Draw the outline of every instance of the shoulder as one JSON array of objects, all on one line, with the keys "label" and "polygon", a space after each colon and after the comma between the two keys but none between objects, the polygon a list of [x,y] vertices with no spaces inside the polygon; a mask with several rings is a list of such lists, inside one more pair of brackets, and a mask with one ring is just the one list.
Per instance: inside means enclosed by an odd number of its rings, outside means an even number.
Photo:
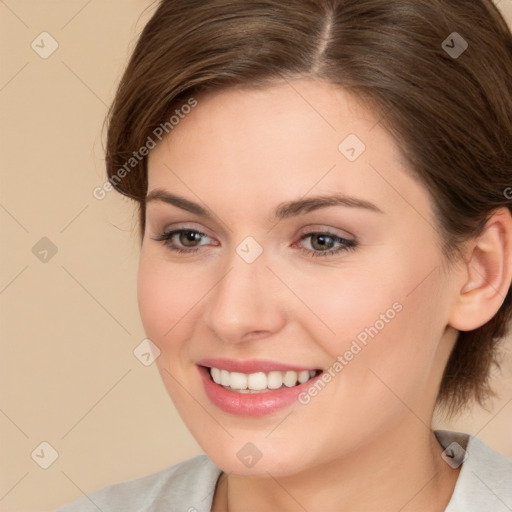
[{"label": "shoulder", "polygon": [[510,512],[512,508],[512,459],[492,449],[475,436],[459,432],[445,431],[436,431],[436,436],[443,447],[448,448],[451,443],[456,443],[465,450],[464,461],[451,499],[445,512],[479,512],[486,510],[497,512]]},{"label": "shoulder", "polygon": [[158,472],[136,479],[110,485],[87,495],[61,508],[57,512],[111,512],[117,511],[130,512],[152,512],[178,510],[185,512],[210,512],[215,486],[221,471],[205,454],[189,459]]}]

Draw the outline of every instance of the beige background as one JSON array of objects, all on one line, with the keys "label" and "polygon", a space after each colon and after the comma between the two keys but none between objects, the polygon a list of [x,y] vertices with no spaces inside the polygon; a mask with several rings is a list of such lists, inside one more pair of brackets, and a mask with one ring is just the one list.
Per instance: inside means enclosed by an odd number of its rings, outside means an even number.
[{"label": "beige background", "polygon": [[[0,201],[2,244],[0,275],[1,340],[0,387],[0,511],[49,511],[105,484],[146,475],[201,452],[179,418],[162,385],[155,366],[144,366],[132,352],[145,336],[139,318],[136,300],[137,239],[132,205],[112,192],[102,201],[93,198],[92,190],[104,182],[102,123],[134,41],[154,7],[146,0],[5,0],[0,2],[1,69],[0,74],[2,190]],[[476,408],[449,427],[478,434],[487,443],[512,457],[512,343],[508,343],[508,354],[498,386],[502,393],[490,413]],[[39,41],[44,30],[58,42],[58,49],[45,60],[30,45]],[[45,236],[57,247],[57,254],[34,253],[32,248]],[[45,440],[59,455],[46,470],[37,465],[49,460],[50,449],[39,444]],[[498,3],[512,23],[512,0],[502,0]],[[50,48],[50,40],[45,38],[45,49]]]}]

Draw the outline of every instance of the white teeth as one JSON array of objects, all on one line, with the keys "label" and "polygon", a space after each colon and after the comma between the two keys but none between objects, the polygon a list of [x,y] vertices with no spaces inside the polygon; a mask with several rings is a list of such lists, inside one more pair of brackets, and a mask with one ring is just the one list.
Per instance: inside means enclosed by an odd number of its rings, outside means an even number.
[{"label": "white teeth", "polygon": [[249,375],[247,381],[247,387],[252,390],[264,390],[267,386],[267,377],[264,372],[254,373]]},{"label": "white teeth", "polygon": [[298,379],[299,383],[303,383],[308,381],[310,379],[310,375],[309,371],[306,370],[304,371],[299,372],[298,377]]},{"label": "white teeth", "polygon": [[234,389],[241,390],[247,389],[248,385],[247,387],[248,376],[245,374],[237,372],[231,372],[230,377],[230,387]]},{"label": "white teeth", "polygon": [[212,367],[210,371],[212,378],[213,379],[215,383],[220,384],[221,382],[221,370]]},{"label": "white teeth", "polygon": [[214,382],[223,386],[242,393],[249,393],[253,392],[278,389],[284,386],[288,387],[292,387],[306,382],[316,375],[317,372],[313,370],[306,370],[298,372],[294,371],[271,371],[267,373],[261,372],[246,374],[239,372],[230,372],[226,370],[212,367],[210,370],[210,374]]},{"label": "white teeth", "polygon": [[283,381],[282,372],[278,371],[272,371],[268,373],[267,378],[267,384],[266,384],[269,389],[278,389],[282,387]]},{"label": "white teeth", "polygon": [[230,382],[230,372],[229,372],[225,370],[221,370],[220,373],[220,384],[224,386],[229,386]]},{"label": "white teeth", "polygon": [[288,387],[293,387],[297,382],[297,372],[293,371],[287,371],[284,376],[283,381],[284,385]]}]

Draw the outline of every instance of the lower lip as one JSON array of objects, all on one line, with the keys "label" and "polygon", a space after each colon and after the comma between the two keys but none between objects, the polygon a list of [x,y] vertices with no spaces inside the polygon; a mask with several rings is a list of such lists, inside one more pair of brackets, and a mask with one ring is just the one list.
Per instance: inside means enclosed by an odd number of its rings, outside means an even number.
[{"label": "lower lip", "polygon": [[306,391],[321,375],[321,373],[304,383],[289,388],[285,387],[275,390],[258,393],[239,393],[235,391],[229,391],[222,386],[217,384],[211,379],[209,369],[202,366],[197,366],[207,395],[211,402],[225,412],[242,416],[261,416],[273,413],[286,407],[298,400],[298,395],[302,392]]}]

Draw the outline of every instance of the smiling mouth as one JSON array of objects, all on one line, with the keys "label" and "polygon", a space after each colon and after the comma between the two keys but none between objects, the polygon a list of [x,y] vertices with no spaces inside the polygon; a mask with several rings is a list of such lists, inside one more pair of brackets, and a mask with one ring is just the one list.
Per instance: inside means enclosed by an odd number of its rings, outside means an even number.
[{"label": "smiling mouth", "polygon": [[224,369],[213,367],[206,367],[212,381],[229,391],[248,394],[269,392],[284,389],[291,388],[305,383],[320,374],[323,370],[283,371],[257,372],[248,374],[239,372],[231,372]]}]

